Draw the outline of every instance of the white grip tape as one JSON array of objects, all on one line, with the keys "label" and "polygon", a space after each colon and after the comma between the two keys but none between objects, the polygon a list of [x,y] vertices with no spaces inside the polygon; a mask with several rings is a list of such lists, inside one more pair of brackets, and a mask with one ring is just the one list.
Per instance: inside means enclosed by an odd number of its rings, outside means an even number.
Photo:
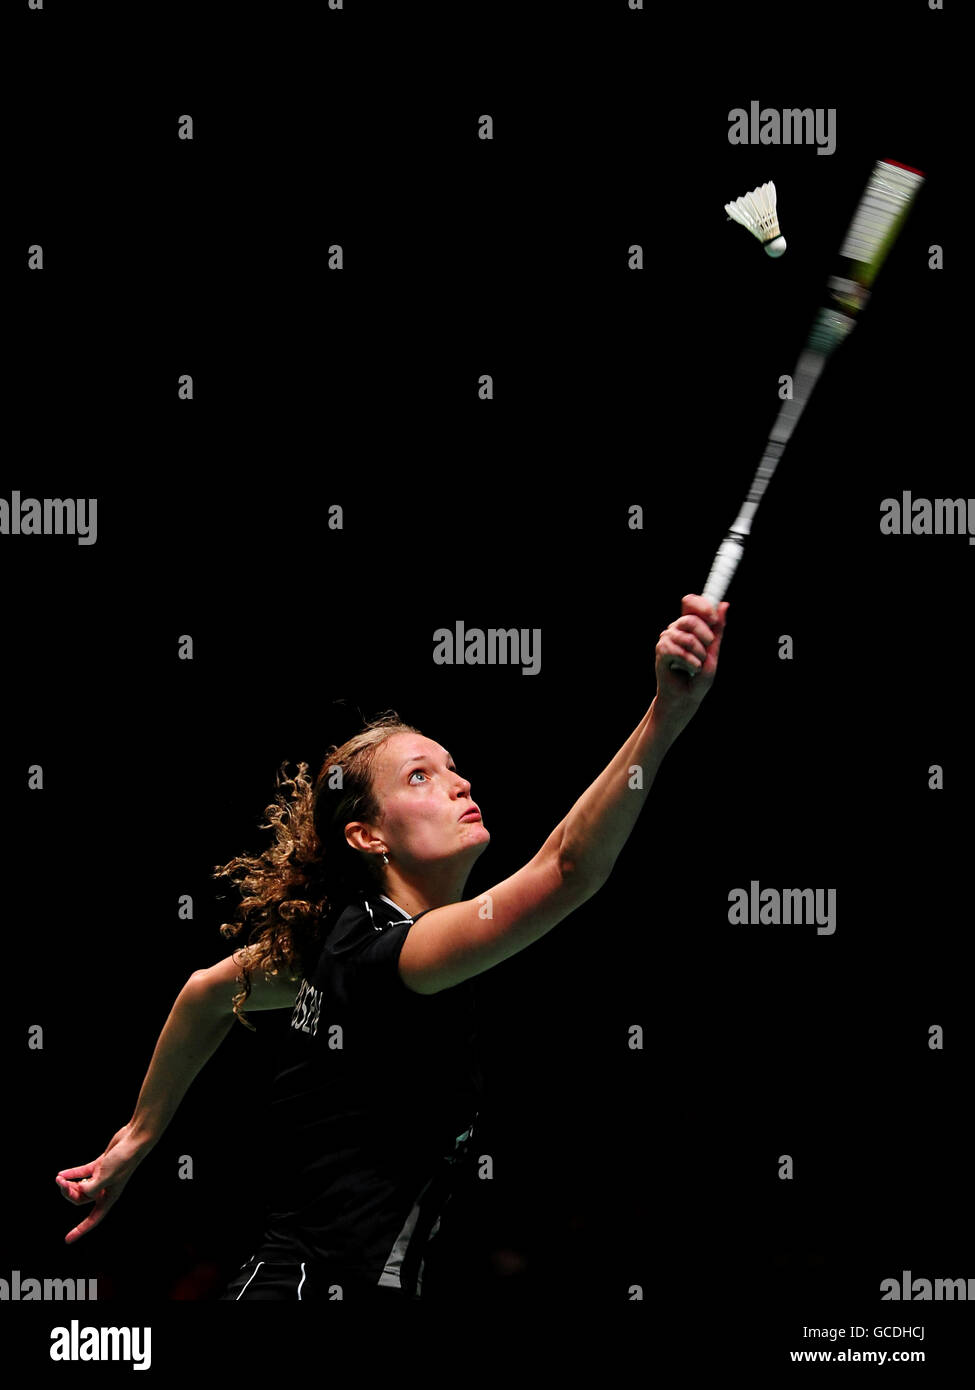
[{"label": "white grip tape", "polygon": [[715,557],[710,574],[703,591],[703,596],[717,606],[721,601],[734,574],[744,549],[743,542],[736,537],[728,537],[721,545]]},{"label": "white grip tape", "polygon": [[[702,596],[709,600],[716,609],[722,600],[744,550],[743,540],[730,535],[721,545],[715,557],[710,575],[704,588]],[[671,660],[670,669],[685,669],[676,667],[676,662]],[[695,670],[687,673],[693,678]]]}]

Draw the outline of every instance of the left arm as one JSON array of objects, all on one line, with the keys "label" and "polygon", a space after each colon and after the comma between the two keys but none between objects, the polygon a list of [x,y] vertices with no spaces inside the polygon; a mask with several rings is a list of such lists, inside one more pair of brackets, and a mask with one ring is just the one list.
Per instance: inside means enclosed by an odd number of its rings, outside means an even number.
[{"label": "left arm", "polygon": [[[128,1128],[140,1145],[140,1152],[150,1150],[161,1136],[193,1080],[234,1026],[233,997],[242,986],[241,972],[248,948],[242,948],[214,966],[193,972],[181,991],[160,1036]],[[293,1006],[299,985],[286,983],[283,977],[270,977],[258,970],[251,975],[252,989],[243,1012]]]},{"label": "left arm", "polygon": [[[96,1227],[118,1199],[132,1174],[161,1137],[193,1080],[231,1030],[234,1022],[232,1003],[247,947],[212,967],[194,972],[180,991],[157,1042],[131,1120],[116,1133],[101,1156],[88,1163],[60,1170],[56,1180],[65,1198],[75,1206],[95,1202],[94,1210],[64,1238],[70,1245]],[[299,984],[258,971],[252,977],[252,991],[246,1006],[255,1010],[290,1007],[294,1002]]]},{"label": "left arm", "polygon": [[[191,977],[215,1016],[232,1013],[232,998],[243,988],[242,965],[248,961],[247,948],[243,948],[209,968],[195,971]],[[272,977],[249,966],[251,990],[243,1007],[244,1013],[248,1012],[293,1007],[300,985],[300,978],[290,979],[284,972]]]}]

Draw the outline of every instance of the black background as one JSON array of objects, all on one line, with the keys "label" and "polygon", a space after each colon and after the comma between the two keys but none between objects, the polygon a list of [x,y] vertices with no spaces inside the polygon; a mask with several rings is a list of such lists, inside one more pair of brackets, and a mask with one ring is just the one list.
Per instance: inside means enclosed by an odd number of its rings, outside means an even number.
[{"label": "black background", "polygon": [[[8,724],[7,1106],[18,1182],[4,1232],[0,1276],[98,1277],[100,1296],[157,1325],[157,1365],[179,1357],[173,1301],[211,1301],[260,1236],[266,1096],[282,1013],[230,1034],[103,1226],[70,1250],[60,1242],[78,1218],[56,1192],[55,1171],[94,1158],[130,1114],[159,1030],[187,974],[226,955],[212,866],[266,842],[258,827],[281,761],[319,763],[366,716],[391,708],[451,751],[493,836],[467,886],[472,897],[519,868],[626,740],[654,697],[654,642],[706,573],[743,496],[875,159],[920,166],[928,177],[854,335],[829,364],[766,497],[735,582],[717,684],[667,759],[608,885],[546,938],[478,981],[490,1085],[480,1142],[496,1173],[457,1203],[429,1291],[456,1309],[574,1309],[638,1329],[642,1344],[728,1363],[704,1327],[775,1367],[803,1345],[802,1326],[926,1322],[946,1354],[971,1319],[966,1305],[880,1303],[883,1277],[975,1278],[970,1189],[970,548],[964,536],[881,536],[881,499],[970,493],[963,290],[952,17],[918,6],[793,6],[781,16],[629,13],[624,5],[447,12],[349,4],[345,13],[169,6],[89,15],[52,3],[22,18],[8,263],[16,280],[28,244],[44,244],[44,274],[20,272],[5,495],[98,497],[98,541],[3,536]],[[759,884],[837,889],[837,931],[729,925],[728,892]],[[756,98],[765,107],[835,107],[837,149],[730,146],[727,112]],[[433,665],[433,630],[464,625],[542,629],[542,670]],[[789,251],[775,263],[723,214],[723,204],[772,178]],[[44,793],[25,790],[32,763],[44,766]],[[45,1049],[27,1051],[25,1028],[39,1022]],[[196,399],[177,401],[177,377],[189,372]],[[326,248],[339,243],[346,268],[329,273]],[[475,137],[483,113],[494,115],[494,142]],[[481,374],[494,376],[494,401],[476,397]],[[778,1179],[779,1154],[793,1155],[795,1179]],[[184,113],[194,116],[193,142],[175,138]],[[178,1156],[189,1153],[195,1180],[177,1180]],[[930,246],[945,247],[945,270],[928,269]],[[175,658],[188,632],[195,660]]]}]

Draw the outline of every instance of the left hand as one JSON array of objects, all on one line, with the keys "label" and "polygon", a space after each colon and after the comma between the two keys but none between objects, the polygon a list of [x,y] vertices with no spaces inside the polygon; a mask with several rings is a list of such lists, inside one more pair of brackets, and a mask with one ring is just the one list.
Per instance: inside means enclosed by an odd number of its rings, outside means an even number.
[{"label": "left hand", "polygon": [[[658,716],[682,719],[692,717],[700,703],[711,688],[717,669],[719,654],[729,602],[720,602],[716,613],[710,602],[700,595],[686,595],[682,600],[682,615],[661,632],[655,654],[655,672],[657,680],[657,695],[654,703]],[[677,669],[671,669],[671,662],[677,660]]]},{"label": "left hand", "polygon": [[75,1206],[94,1203],[94,1209],[65,1236],[65,1243],[71,1245],[99,1224],[121,1195],[127,1183],[146,1154],[148,1146],[134,1136],[131,1125],[126,1125],[114,1135],[103,1154],[91,1162],[75,1167],[62,1170],[56,1175],[56,1181],[64,1197]]}]

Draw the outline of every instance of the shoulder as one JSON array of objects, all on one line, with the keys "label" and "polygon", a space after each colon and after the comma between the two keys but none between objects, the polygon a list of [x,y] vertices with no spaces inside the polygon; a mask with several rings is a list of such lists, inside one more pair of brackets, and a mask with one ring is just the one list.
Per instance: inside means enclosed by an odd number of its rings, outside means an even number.
[{"label": "shoulder", "polygon": [[334,919],[325,937],[323,955],[334,961],[344,961],[367,954],[371,956],[373,946],[402,940],[416,919],[407,915],[393,905],[376,896],[362,896],[346,904]]},{"label": "shoulder", "polygon": [[415,919],[380,897],[367,895],[347,904],[337,918],[325,941],[320,962],[320,971],[334,983],[340,979],[365,985],[368,979],[390,976],[399,983],[398,966],[399,954]]},{"label": "shoulder", "polygon": [[380,903],[361,896],[346,903],[333,919],[325,940],[326,947],[333,952],[343,952],[368,939],[370,932],[375,934],[385,928],[389,918]]}]

